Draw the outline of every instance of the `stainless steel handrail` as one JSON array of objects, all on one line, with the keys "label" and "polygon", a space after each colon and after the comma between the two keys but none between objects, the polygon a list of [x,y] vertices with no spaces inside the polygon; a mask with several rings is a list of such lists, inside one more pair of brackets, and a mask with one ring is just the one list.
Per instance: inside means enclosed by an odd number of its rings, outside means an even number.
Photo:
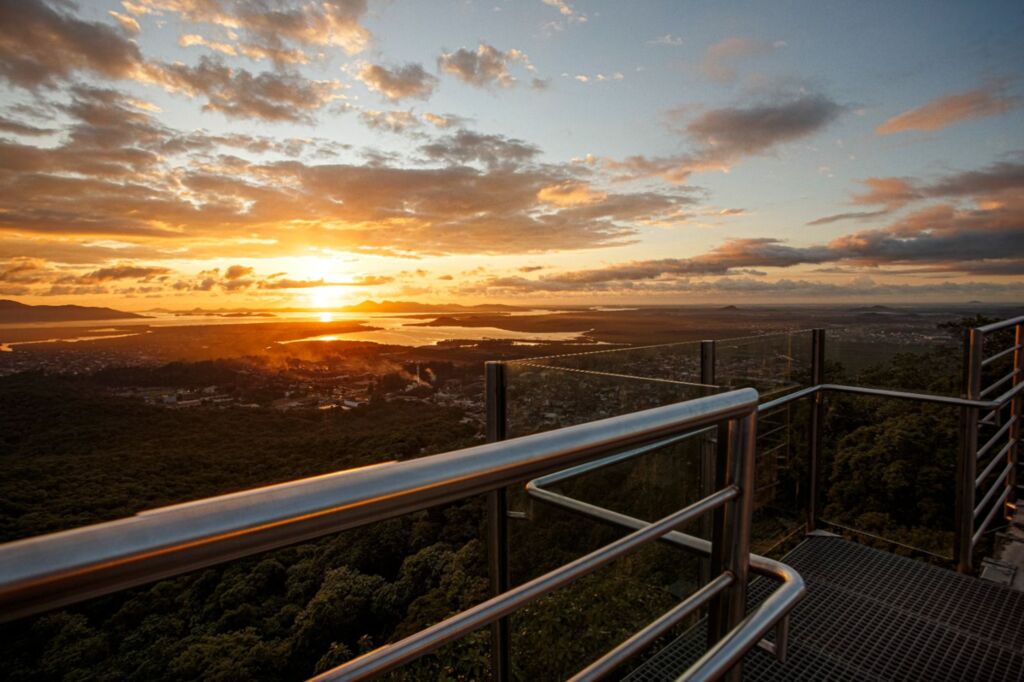
[{"label": "stainless steel handrail", "polygon": [[[332,680],[359,680],[377,676],[438,648],[447,643],[512,613],[523,606],[582,576],[587,574],[643,545],[653,541],[680,525],[739,497],[741,492],[737,486],[730,486],[692,504],[595,551],[408,637],[394,644],[384,646],[341,665],[312,679],[321,682]],[[728,579],[717,584],[715,595],[732,584],[738,579],[730,573],[723,573]]]},{"label": "stainless steel handrail", "polygon": [[616,451],[669,437],[681,431],[740,417],[757,407],[757,391],[743,389],[529,436],[401,462],[390,462],[162,508],[124,519],[12,542],[0,547],[0,620],[10,620],[196,569],[462,499]]},{"label": "stainless steel handrail", "polygon": [[1024,316],[1019,316],[1019,317],[1003,320],[992,323],[976,328],[977,331],[983,334],[986,334],[1019,325],[1024,324]]},{"label": "stainless steel handrail", "polygon": [[[549,490],[548,486],[571,479],[600,468],[642,455],[680,440],[676,438],[671,440],[653,444],[599,460],[549,474],[531,481],[526,485],[526,491],[531,497],[569,511],[625,528],[635,529],[645,527],[647,522],[615,511]],[[787,630],[788,613],[804,595],[806,591],[805,583],[799,574],[784,563],[752,553],[749,558],[751,571],[783,583],[762,606],[767,607],[770,615],[768,626],[748,649],[759,643],[784,662],[787,652]],[[677,530],[660,537],[662,541],[706,556],[711,555],[712,542]],[[774,645],[760,640],[772,626],[778,628]],[[685,437],[697,436],[700,431],[691,431]],[[761,412],[766,408],[767,403],[758,407]],[[701,679],[694,668],[694,679]]]}]

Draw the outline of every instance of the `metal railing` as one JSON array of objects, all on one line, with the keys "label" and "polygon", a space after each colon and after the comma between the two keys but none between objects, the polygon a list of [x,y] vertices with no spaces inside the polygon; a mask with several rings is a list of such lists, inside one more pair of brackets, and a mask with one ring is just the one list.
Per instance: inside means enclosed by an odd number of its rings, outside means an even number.
[{"label": "metal railing", "polygon": [[[839,393],[884,399],[905,400],[961,409],[961,442],[957,457],[952,562],[960,573],[971,573],[974,569],[974,551],[998,517],[1012,514],[1020,471],[1019,445],[1024,394],[1024,316],[967,330],[964,335],[963,391],[960,396],[830,383],[825,380],[826,329],[811,330],[810,357],[804,366],[809,370],[809,386],[799,387],[791,384],[787,393],[761,406],[782,409],[803,398],[812,402],[809,414],[805,514],[805,531],[815,530],[820,524],[898,545],[902,543],[838,524],[821,517],[820,467],[826,402],[829,395]],[[711,340],[699,343],[699,386],[717,388],[718,342]],[[489,368],[489,386],[504,382],[504,363]],[[709,480],[709,456],[702,458],[702,480]],[[550,363],[543,368],[550,371],[575,371]],[[591,362],[587,374],[597,376],[600,363]],[[503,402],[494,403],[501,407],[492,418],[501,421],[505,408]],[[592,358],[631,350],[592,352]],[[630,376],[634,380],[663,381],[660,377]],[[495,555],[502,551],[499,544],[493,544]],[[512,362],[529,367],[530,360]],[[924,554],[933,554],[926,550],[907,547]],[[1010,364],[1008,371],[998,371]],[[669,344],[669,350],[680,344]]]},{"label": "metal railing", "polygon": [[[770,414],[801,400],[811,400],[806,531],[820,523],[818,479],[826,397],[833,392],[921,402],[961,408],[963,438],[957,465],[955,555],[958,571],[971,572],[974,550],[995,519],[1015,501],[1024,377],[1024,317],[968,330],[965,337],[964,392],[958,397],[824,382],[825,330],[812,330],[810,384],[759,405],[757,391],[743,389],[523,437],[507,441],[506,364],[487,363],[487,445],[401,462],[390,462],[149,511],[130,518],[0,545],[0,621],[7,621],[216,564],[482,494],[488,495],[489,566],[493,598],[394,644],[382,647],[321,675],[320,679],[364,679],[395,668],[483,626],[492,626],[492,679],[501,682],[510,679],[508,614],[655,539],[709,557],[705,583],[701,588],[578,674],[579,680],[603,677],[703,606],[709,609],[709,652],[688,671],[689,679],[710,679],[728,673],[735,678],[744,652],[759,645],[784,659],[788,631],[786,615],[805,591],[801,578],[783,564],[749,553],[757,413]],[[702,500],[652,523],[554,493],[544,487],[710,428],[719,428],[718,446],[706,449],[702,465],[709,481]],[[517,587],[509,587],[507,487],[526,481],[529,496],[633,531],[625,537]],[[782,581],[782,586],[748,616],[744,612],[747,569]],[[715,341],[700,344],[700,387],[715,387]],[[710,542],[680,531],[677,527],[710,516]],[[1009,330],[1016,337],[1009,347],[992,348]],[[1007,362],[1013,362],[1010,372],[992,375]],[[774,644],[763,638],[775,627]]]},{"label": "metal railing", "polygon": [[[963,396],[980,404],[962,407],[961,424],[961,450],[958,466],[956,545],[957,569],[965,573],[973,569],[973,552],[995,520],[1001,516],[1011,518],[1016,498],[1022,404],[1021,388],[1024,384],[1024,317],[1018,317],[964,331],[964,347]],[[1007,338],[1002,346],[994,347],[1002,336]],[[999,368],[1009,364],[1009,370],[1001,373]],[[1002,389],[995,399],[989,397]]]},{"label": "metal railing", "polygon": [[[718,486],[713,493],[653,523],[631,521],[625,525],[634,531],[612,543],[393,644],[381,647],[316,677],[320,680],[359,680],[376,676],[428,653],[483,626],[497,622],[523,606],[655,540],[663,539],[709,554],[714,577],[694,593],[575,677],[588,680],[602,678],[656,637],[706,605],[714,621],[717,640],[708,655],[687,672],[688,679],[707,680],[726,675],[738,680],[741,658],[771,628],[781,624],[774,646],[779,657],[785,654],[785,616],[802,595],[804,587],[798,575],[781,564],[750,556],[750,530],[758,393],[752,389],[743,389],[561,429],[402,462],[390,462],[148,511],[128,518],[0,545],[0,620],[8,621],[152,581],[484,493],[490,493],[543,474],[590,462],[626,450],[660,443],[692,430],[715,425],[721,434]],[[745,614],[749,567],[782,580],[785,585],[749,617]],[[676,529],[706,514],[713,514],[713,542],[690,540]]]}]

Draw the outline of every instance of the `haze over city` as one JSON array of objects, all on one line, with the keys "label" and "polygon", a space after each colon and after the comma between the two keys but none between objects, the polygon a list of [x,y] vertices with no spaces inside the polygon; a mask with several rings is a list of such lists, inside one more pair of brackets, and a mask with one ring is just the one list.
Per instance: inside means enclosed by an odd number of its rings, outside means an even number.
[{"label": "haze over city", "polygon": [[144,0],[75,3],[23,0],[0,2],[0,296],[31,304],[115,305],[121,309],[330,307],[383,298],[430,302],[556,304],[1020,300],[1024,282],[1024,117],[1021,107],[1024,14],[1019,3],[790,3],[766,13],[759,4],[650,2],[523,1],[245,3],[222,0]]}]

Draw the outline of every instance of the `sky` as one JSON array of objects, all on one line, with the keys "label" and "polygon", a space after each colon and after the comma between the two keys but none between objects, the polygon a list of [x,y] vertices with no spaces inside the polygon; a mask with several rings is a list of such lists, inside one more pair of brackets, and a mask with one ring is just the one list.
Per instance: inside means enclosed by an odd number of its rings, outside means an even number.
[{"label": "sky", "polygon": [[463,303],[646,304],[1021,301],[1024,291],[1024,6],[1019,2],[742,2],[538,0],[126,0],[120,1],[0,0],[0,296],[34,304],[108,305],[124,309],[334,307],[368,299]]}]

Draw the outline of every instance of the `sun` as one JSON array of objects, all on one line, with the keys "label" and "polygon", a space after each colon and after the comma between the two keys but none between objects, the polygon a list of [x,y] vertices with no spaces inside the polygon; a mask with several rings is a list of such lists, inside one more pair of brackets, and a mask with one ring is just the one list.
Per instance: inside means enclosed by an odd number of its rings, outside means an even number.
[{"label": "sun", "polygon": [[307,294],[309,303],[312,308],[321,309],[337,307],[339,304],[339,294],[336,287],[326,286],[321,287],[316,287],[309,289]]}]

